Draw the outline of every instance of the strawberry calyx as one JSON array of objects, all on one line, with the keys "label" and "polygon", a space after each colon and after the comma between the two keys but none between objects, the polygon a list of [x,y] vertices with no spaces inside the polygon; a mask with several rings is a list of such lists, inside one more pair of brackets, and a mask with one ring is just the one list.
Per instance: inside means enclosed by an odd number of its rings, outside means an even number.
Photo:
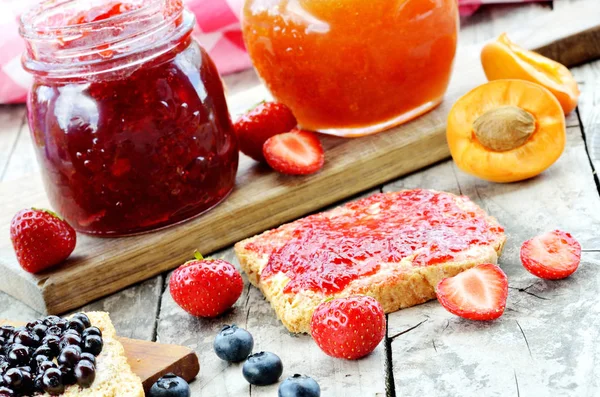
[{"label": "strawberry calyx", "polygon": [[35,211],[48,213],[50,215],[54,217],[60,219],[58,220],[64,221],[64,219],[57,213],[51,210],[43,208],[32,207],[31,210]]}]

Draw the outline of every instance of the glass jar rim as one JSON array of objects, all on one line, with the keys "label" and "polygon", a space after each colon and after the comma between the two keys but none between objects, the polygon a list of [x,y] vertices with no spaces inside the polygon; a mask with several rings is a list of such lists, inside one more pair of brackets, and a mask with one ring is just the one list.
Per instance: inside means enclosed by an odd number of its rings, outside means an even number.
[{"label": "glass jar rim", "polygon": [[146,14],[153,8],[166,2],[163,0],[143,0],[139,1],[141,6],[123,13],[118,14],[101,20],[68,25],[61,24],[40,26],[36,23],[50,12],[82,2],[82,0],[45,0],[21,14],[19,21],[19,32],[22,37],[26,39],[35,39],[47,34],[66,36],[79,34],[84,29],[98,27],[107,23],[117,23],[121,21]]},{"label": "glass jar rim", "polygon": [[[182,38],[190,34],[195,23],[195,17],[183,7],[182,0],[120,0],[114,2],[114,6],[128,5],[133,8],[101,19],[72,24],[73,18],[93,9],[94,5],[107,7],[112,4],[103,0],[44,0],[43,2],[21,15],[19,32],[26,42],[26,51],[23,57],[23,67],[31,73],[57,77],[69,77],[102,73],[128,67],[127,63],[140,63],[141,58],[147,59],[161,54],[175,47]],[[133,55],[137,55],[135,62],[122,62]]]}]

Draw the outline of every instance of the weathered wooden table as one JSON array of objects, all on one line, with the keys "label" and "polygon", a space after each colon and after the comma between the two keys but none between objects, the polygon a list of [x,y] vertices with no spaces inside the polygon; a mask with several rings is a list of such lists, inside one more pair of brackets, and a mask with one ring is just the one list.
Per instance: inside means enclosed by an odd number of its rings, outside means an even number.
[{"label": "weathered wooden table", "polygon": [[[255,350],[268,350],[279,354],[284,363],[284,376],[300,373],[310,374],[320,382],[324,396],[364,397],[379,396],[600,396],[600,288],[600,238],[596,237],[600,226],[600,185],[595,171],[600,165],[600,61],[573,69],[582,91],[580,107],[567,118],[567,147],[561,159],[541,176],[525,182],[512,184],[491,184],[464,174],[449,160],[380,187],[381,192],[415,187],[432,188],[468,195],[499,220],[507,229],[508,241],[500,262],[511,282],[506,315],[493,323],[475,323],[455,317],[433,302],[388,315],[388,336],[372,355],[354,362],[331,359],[323,354],[307,335],[290,335],[276,319],[273,312],[258,290],[247,285],[233,312],[222,318],[206,320],[192,318],[175,305],[167,289],[168,273],[81,308],[85,310],[105,310],[110,312],[120,334],[127,337],[187,345],[197,351],[201,362],[201,376],[192,384],[193,396],[277,396],[276,387],[250,387],[242,378],[240,365],[229,365],[218,359],[212,350],[213,337],[224,323],[235,323],[250,330],[255,338]],[[555,228],[570,231],[581,243],[584,250],[580,270],[567,280],[551,282],[533,277],[521,266],[518,255],[520,244],[531,236]],[[0,182],[15,179],[36,171],[37,166],[24,116],[24,106],[0,106]],[[490,6],[462,23],[461,45],[490,39],[503,31],[510,30],[546,13],[559,12],[577,0],[556,0],[553,5]],[[0,292],[0,318],[27,320],[40,314]],[[256,84],[255,73],[248,71],[225,78],[230,94]],[[233,250],[228,249],[212,255],[237,263]]]}]

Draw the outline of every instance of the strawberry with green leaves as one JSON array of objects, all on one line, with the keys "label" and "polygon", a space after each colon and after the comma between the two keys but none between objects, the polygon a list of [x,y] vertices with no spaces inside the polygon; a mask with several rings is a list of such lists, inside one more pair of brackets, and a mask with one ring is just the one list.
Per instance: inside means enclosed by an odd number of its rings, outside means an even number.
[{"label": "strawberry with green leaves", "polygon": [[11,221],[10,230],[10,237],[18,262],[25,271],[32,273],[37,273],[59,264],[69,257],[76,245],[76,232],[69,224],[52,211],[32,208],[19,211]]},{"label": "strawberry with green leaves", "polygon": [[197,252],[196,259],[187,262],[172,273],[169,283],[170,293],[176,303],[184,310],[192,315],[202,317],[216,317],[223,313],[235,303],[243,291],[243,281],[241,275],[233,265],[221,259],[205,259]]}]

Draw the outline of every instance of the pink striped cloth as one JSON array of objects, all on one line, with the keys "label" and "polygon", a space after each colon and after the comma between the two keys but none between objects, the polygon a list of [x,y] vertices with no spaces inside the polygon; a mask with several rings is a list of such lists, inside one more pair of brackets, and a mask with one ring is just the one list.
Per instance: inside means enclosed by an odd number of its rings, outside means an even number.
[{"label": "pink striped cloth", "polygon": [[[225,74],[249,68],[251,63],[245,50],[240,29],[239,16],[244,0],[185,0],[187,7],[197,16],[197,24],[195,30],[195,37],[210,54],[222,74]],[[31,77],[21,67],[20,58],[24,48],[23,42],[18,33],[18,16],[25,10],[41,0],[0,0],[0,57],[0,103],[16,103],[23,102],[28,88],[31,82]],[[540,1],[545,0],[459,0],[462,15],[469,15],[475,12],[483,3],[498,3]]]}]

